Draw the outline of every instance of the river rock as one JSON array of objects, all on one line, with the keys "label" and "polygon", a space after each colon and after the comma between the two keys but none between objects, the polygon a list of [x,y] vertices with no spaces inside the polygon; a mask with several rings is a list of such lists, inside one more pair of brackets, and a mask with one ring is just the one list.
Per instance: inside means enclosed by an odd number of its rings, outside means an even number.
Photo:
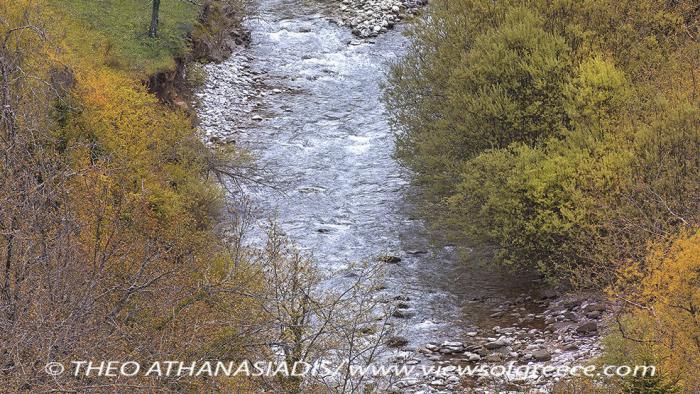
[{"label": "river rock", "polygon": [[396,21],[400,20],[407,14],[413,14],[417,12],[417,9],[426,3],[425,1],[405,0],[343,0],[338,2],[338,7],[341,12],[342,24],[351,25],[353,34],[365,38],[374,37],[392,27]]},{"label": "river rock", "polygon": [[484,360],[487,362],[492,362],[497,363],[502,361],[503,360],[503,356],[501,354],[497,353],[493,353],[486,356]]},{"label": "river rock", "polygon": [[576,328],[576,332],[581,335],[591,335],[597,333],[598,329],[597,324],[595,321],[590,321],[580,325]]},{"label": "river rock", "polygon": [[577,314],[573,312],[569,311],[570,312],[566,312],[564,315],[565,318],[572,321],[576,321],[578,318]]},{"label": "river rock", "polygon": [[384,255],[378,257],[378,260],[385,263],[394,264],[401,262],[401,258],[393,255]]},{"label": "river rock", "polygon": [[491,350],[501,348],[508,345],[508,344],[505,340],[499,339],[498,340],[486,343],[484,346],[486,349]]},{"label": "river rock", "polygon": [[396,309],[392,314],[392,316],[398,318],[402,318],[407,319],[412,317],[416,315],[412,312],[404,310],[402,310]]},{"label": "river rock", "polygon": [[535,360],[540,361],[547,361],[551,360],[552,357],[550,353],[545,350],[537,350],[533,352],[532,351],[532,356]]},{"label": "river rock", "polygon": [[607,310],[606,306],[602,303],[592,303],[587,305],[583,308],[585,312],[596,311],[603,312]]},{"label": "river rock", "polygon": [[586,317],[592,319],[598,319],[602,316],[602,312],[598,310],[594,310],[586,313]]},{"label": "river rock", "polygon": [[468,361],[472,362],[479,361],[481,360],[481,356],[479,354],[471,353],[465,353],[465,354],[467,357]]},{"label": "river rock", "polygon": [[400,336],[394,336],[392,337],[391,337],[386,340],[386,344],[388,347],[397,348],[405,346],[409,343],[408,339],[405,338]]}]

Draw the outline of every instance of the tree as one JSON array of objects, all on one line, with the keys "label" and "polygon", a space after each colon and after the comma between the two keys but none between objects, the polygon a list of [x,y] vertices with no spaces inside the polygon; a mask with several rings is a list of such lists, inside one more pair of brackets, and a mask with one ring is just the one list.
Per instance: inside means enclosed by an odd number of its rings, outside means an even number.
[{"label": "tree", "polygon": [[157,37],[157,31],[159,20],[160,0],[152,0],[152,7],[151,20],[149,30],[149,37],[153,38]]},{"label": "tree", "polygon": [[[161,0],[152,0],[152,6],[151,19],[149,29],[149,37],[153,38],[157,37],[158,33],[159,18],[160,6]],[[200,4],[194,0],[178,0],[183,1],[191,4],[197,6]]]},{"label": "tree", "polygon": [[[257,328],[258,313],[249,294],[255,292],[257,272],[242,255],[241,247],[227,245],[215,226],[221,221],[223,191],[213,178],[233,175],[234,169],[218,154],[208,152],[187,115],[163,105],[137,80],[106,64],[99,50],[91,58],[57,37],[76,37],[70,23],[57,23],[55,10],[31,0],[0,2],[0,98],[0,309],[2,387],[12,392],[57,390],[108,392],[125,390],[122,382],[99,382],[66,374],[53,379],[41,370],[48,360],[69,365],[71,360],[227,359],[235,361],[246,356],[248,335]],[[136,380],[129,383],[143,391],[225,391],[246,386],[239,379]],[[81,38],[100,40],[86,31]],[[99,47],[93,41],[87,47]]]},{"label": "tree", "polygon": [[[680,234],[670,245],[660,244],[654,245],[644,260],[635,262],[620,269],[618,285],[610,290],[611,296],[620,301],[623,306],[617,318],[616,330],[607,339],[607,360],[611,363],[631,362],[656,366],[658,373],[657,380],[632,380],[626,383],[634,388],[652,383],[657,387],[670,388],[675,385],[679,392],[699,392],[700,380],[695,367],[700,360],[700,231],[694,229]],[[646,392],[672,392],[671,390],[643,391]]]},{"label": "tree", "polygon": [[318,392],[341,393],[363,392],[370,378],[375,387],[391,383],[391,377],[356,376],[350,373],[353,366],[366,366],[377,361],[386,351],[384,344],[391,331],[388,320],[392,312],[391,305],[385,304],[375,293],[382,276],[382,266],[368,263],[353,264],[349,268],[350,275],[342,280],[326,277],[312,259],[299,253],[281,236],[274,225],[268,234],[267,244],[258,254],[257,262],[263,272],[267,288],[260,299],[269,321],[268,341],[274,354],[291,367],[296,362],[312,363],[323,360],[332,364],[331,368],[343,365],[338,374],[308,376],[304,377],[282,376],[269,383],[271,391],[289,393]]}]

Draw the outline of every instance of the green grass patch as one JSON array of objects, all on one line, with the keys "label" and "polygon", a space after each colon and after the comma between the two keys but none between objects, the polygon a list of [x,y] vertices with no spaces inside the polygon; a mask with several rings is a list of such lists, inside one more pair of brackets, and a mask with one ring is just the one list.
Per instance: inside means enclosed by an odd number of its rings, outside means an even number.
[{"label": "green grass patch", "polygon": [[148,37],[152,3],[146,0],[53,0],[56,9],[78,23],[82,27],[99,32],[108,42],[107,62],[114,67],[128,71],[138,77],[143,77],[159,71],[172,68],[174,64],[174,58],[185,54],[189,45],[188,36],[196,23],[199,11],[197,6],[181,0],[161,0],[158,38]]}]

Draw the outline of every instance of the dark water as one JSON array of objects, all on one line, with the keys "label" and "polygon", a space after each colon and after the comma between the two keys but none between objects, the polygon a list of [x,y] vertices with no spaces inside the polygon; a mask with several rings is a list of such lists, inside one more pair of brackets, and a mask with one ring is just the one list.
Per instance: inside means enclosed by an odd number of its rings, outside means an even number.
[{"label": "dark water", "polygon": [[472,262],[461,261],[453,247],[434,246],[431,241],[438,234],[429,230],[414,214],[408,197],[412,194],[408,172],[393,159],[394,142],[385,108],[381,100],[381,85],[390,62],[400,57],[408,43],[399,30],[390,31],[370,42],[353,39],[349,29],[330,22],[328,10],[318,3],[283,0],[259,0],[247,25],[252,34],[251,46],[238,55],[250,58],[250,70],[261,76],[258,82],[269,94],[258,99],[261,105],[255,106],[232,95],[231,90],[237,74],[243,69],[231,62],[210,69],[210,78],[217,81],[214,88],[207,90],[203,109],[219,114],[204,120],[208,127],[219,130],[232,129],[226,108],[245,105],[263,120],[246,122],[235,136],[237,143],[251,150],[266,173],[264,181],[273,187],[257,187],[250,190],[252,200],[260,209],[259,217],[261,225],[270,217],[276,218],[286,235],[302,248],[312,253],[321,265],[327,269],[341,271],[349,261],[375,260],[378,254],[392,254],[403,258],[399,264],[390,266],[385,291],[389,296],[408,295],[415,317],[398,320],[415,346],[426,341],[460,337],[462,330],[472,324],[487,326],[507,323],[502,320],[489,318],[490,309],[528,291],[528,279],[499,276]]}]

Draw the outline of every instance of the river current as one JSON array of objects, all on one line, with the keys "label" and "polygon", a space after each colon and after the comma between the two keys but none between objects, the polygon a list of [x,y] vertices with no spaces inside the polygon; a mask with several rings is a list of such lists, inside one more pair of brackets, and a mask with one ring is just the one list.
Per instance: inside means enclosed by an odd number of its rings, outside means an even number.
[{"label": "river current", "polygon": [[430,229],[415,215],[411,200],[410,172],[393,159],[394,139],[381,98],[381,86],[390,64],[405,52],[409,40],[397,28],[370,41],[353,38],[349,28],[333,22],[332,4],[286,0],[258,0],[245,24],[251,33],[251,43],[222,64],[208,66],[207,87],[200,94],[200,116],[208,135],[230,140],[252,152],[263,171],[260,180],[265,186],[247,188],[261,228],[271,218],[277,221],[284,232],[298,246],[312,254],[322,267],[340,275],[350,261],[367,260],[376,261],[379,254],[400,256],[401,262],[389,266],[385,292],[391,296],[401,295],[409,298],[413,317],[395,322],[414,347],[427,342],[458,338],[473,325],[484,327],[509,323],[502,317],[490,317],[492,308],[530,291],[527,287],[530,282],[502,276],[459,254],[454,247],[432,242],[441,235]]}]

